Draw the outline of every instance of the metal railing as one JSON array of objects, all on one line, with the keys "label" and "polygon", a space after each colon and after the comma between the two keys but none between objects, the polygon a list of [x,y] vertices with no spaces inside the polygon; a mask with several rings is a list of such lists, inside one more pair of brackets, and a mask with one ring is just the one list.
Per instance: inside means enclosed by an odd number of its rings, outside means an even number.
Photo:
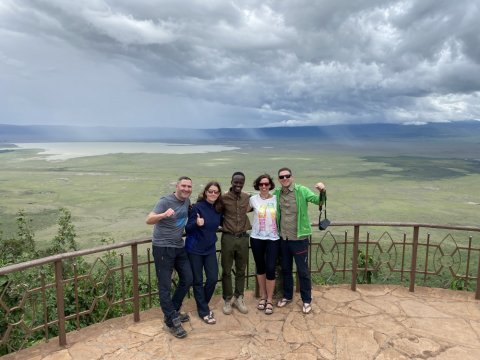
[{"label": "metal railing", "polygon": [[[140,311],[151,307],[158,302],[155,272],[148,238],[135,240],[57,255],[0,268],[0,346],[3,353],[16,351],[39,341],[47,341],[54,336],[58,336],[60,347],[67,344],[67,332],[112,317],[132,313],[135,322],[140,321]],[[333,222],[326,231],[315,230],[311,238],[309,264],[314,281],[318,283],[350,283],[352,291],[356,290],[357,283],[386,283],[407,284],[413,293],[416,284],[475,291],[475,298],[480,301],[480,227],[455,226],[411,223],[349,222]],[[247,269],[248,278],[255,277],[250,265]],[[146,248],[140,256],[138,248],[142,246]],[[120,248],[125,253],[115,254]],[[408,229],[408,233],[401,230]]]},{"label": "metal railing", "polygon": [[[353,227],[353,235],[346,231],[341,235],[330,229],[314,232],[310,249],[310,265],[311,273],[323,274],[323,278],[341,277],[340,282],[345,282],[347,274],[350,274],[351,289],[355,292],[357,283],[383,282],[400,283],[408,282],[409,290],[413,293],[416,282],[425,285],[438,285],[435,287],[448,287],[453,289],[476,290],[475,299],[480,300],[480,227],[390,222],[334,222],[331,227]],[[370,230],[362,236],[360,230],[366,227]],[[399,232],[404,228],[410,228],[412,233]]]}]

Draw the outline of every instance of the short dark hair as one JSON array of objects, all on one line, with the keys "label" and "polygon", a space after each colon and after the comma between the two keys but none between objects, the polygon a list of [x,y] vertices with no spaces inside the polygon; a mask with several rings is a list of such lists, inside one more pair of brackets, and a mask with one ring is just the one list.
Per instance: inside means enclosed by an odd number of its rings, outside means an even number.
[{"label": "short dark hair", "polygon": [[279,169],[277,173],[279,176],[280,172],[285,171],[289,171],[290,175],[292,175],[293,174],[291,170],[292,169],[290,169],[287,167],[283,167]]},{"label": "short dark hair", "polygon": [[241,177],[246,178],[244,173],[240,171],[235,171],[237,172],[234,172],[232,176],[232,181],[234,177],[238,175],[243,176]]},{"label": "short dark hair", "polygon": [[253,185],[253,186],[255,190],[259,190],[260,189],[259,186],[261,180],[265,178],[266,178],[269,180],[270,186],[270,190],[273,190],[275,187],[274,181],[270,175],[265,173],[259,176],[254,180]]},{"label": "short dark hair", "polygon": [[183,180],[187,180],[192,181],[192,179],[187,176],[182,176],[178,178],[177,183],[181,182]]}]

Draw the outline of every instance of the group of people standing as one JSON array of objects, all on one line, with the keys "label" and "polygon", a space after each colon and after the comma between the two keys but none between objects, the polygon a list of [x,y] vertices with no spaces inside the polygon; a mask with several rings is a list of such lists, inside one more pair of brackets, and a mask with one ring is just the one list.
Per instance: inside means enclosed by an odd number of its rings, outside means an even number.
[{"label": "group of people standing", "polygon": [[[212,181],[207,184],[195,204],[191,207],[192,180],[184,175],[178,179],[175,192],[161,198],[147,217],[146,222],[153,225],[152,245],[161,307],[164,314],[166,325],[174,336],[182,338],[188,335],[180,323],[189,321],[189,315],[179,311],[190,286],[192,286],[199,316],[207,324],[215,324],[217,319],[208,305],[214,293],[218,276],[218,266],[216,252],[217,230],[221,229],[221,250],[223,314],[230,315],[234,308],[244,314],[248,312],[244,299],[246,268],[249,256],[249,240],[256,266],[256,272],[260,293],[257,309],[268,315],[274,313],[273,298],[275,286],[275,268],[279,257],[283,278],[283,297],[276,303],[277,307],[284,307],[293,300],[293,260],[296,265],[299,278],[303,313],[308,314],[312,310],[311,281],[308,265],[308,250],[311,228],[308,213],[308,203],[319,204],[326,200],[326,186],[320,182],[314,187],[321,192],[317,194],[307,187],[295,183],[292,171],[285,167],[278,170],[278,180],[281,186],[277,189],[271,176],[267,174],[259,175],[253,183],[253,188],[259,192],[252,196],[243,191],[246,176],[241,172],[232,173],[230,190],[222,194],[220,183]],[[174,268],[178,274],[178,283],[172,295],[172,275]],[[253,211],[253,225],[246,214]],[[233,288],[232,268],[234,272],[235,283]],[[182,237],[185,229],[185,242]]]}]

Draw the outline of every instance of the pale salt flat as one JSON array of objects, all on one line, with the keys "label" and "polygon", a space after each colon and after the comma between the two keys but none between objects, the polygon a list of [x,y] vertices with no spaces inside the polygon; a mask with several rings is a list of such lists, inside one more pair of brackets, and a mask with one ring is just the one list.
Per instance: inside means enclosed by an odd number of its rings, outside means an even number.
[{"label": "pale salt flat", "polygon": [[[74,158],[92,156],[123,153],[124,154],[146,153],[153,154],[194,154],[238,150],[239,148],[230,146],[218,145],[203,145],[181,144],[146,142],[53,142],[51,143],[18,143],[14,144],[20,149],[39,149],[38,155],[45,156],[44,159],[50,161],[61,161]],[[11,147],[9,150],[16,149]]]}]

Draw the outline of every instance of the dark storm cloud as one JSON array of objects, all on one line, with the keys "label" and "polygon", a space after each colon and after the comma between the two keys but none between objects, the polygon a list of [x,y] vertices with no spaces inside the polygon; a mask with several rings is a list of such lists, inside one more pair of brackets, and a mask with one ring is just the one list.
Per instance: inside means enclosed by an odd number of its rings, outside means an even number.
[{"label": "dark storm cloud", "polygon": [[154,125],[193,127],[294,125],[379,122],[410,123],[480,119],[478,100],[480,85],[480,39],[477,22],[480,11],[476,0],[365,1],[281,1],[173,1],[81,0],[73,2],[58,0],[5,0],[0,6],[0,79],[11,84],[9,90],[0,90],[3,122],[40,123],[62,123],[83,122],[87,124]]}]

